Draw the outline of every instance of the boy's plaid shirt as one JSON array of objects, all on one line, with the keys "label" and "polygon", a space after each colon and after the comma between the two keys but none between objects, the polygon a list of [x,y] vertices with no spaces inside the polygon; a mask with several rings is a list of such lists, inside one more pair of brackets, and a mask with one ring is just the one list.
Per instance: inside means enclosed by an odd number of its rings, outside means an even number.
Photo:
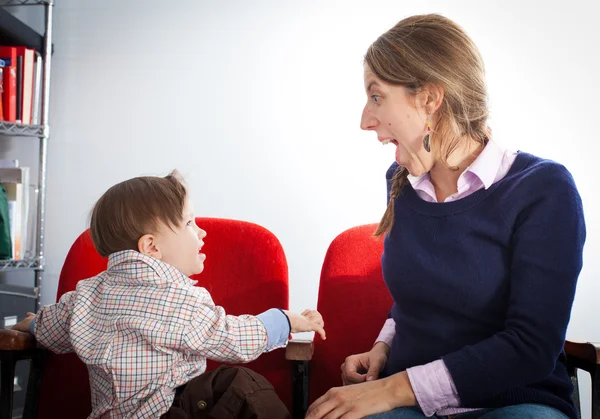
[{"label": "boy's plaid shirt", "polygon": [[141,418],[158,417],[171,407],[175,388],[184,384],[205,371],[207,358],[230,362],[249,362],[265,351],[267,346],[267,334],[263,323],[254,316],[228,316],[222,307],[216,306],[206,289],[194,286],[194,282],[172,266],[135,251],[123,251],[109,256],[108,270],[95,277],[80,281],[74,291],[64,294],[57,304],[44,307],[36,316],[33,333],[40,344],[56,353],[75,352],[88,368],[91,386],[92,412],[89,418]]}]

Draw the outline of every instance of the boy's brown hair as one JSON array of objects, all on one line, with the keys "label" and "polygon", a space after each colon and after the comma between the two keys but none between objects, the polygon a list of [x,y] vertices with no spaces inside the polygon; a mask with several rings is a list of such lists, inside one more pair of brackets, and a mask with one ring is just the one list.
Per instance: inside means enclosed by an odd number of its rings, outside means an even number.
[{"label": "boy's brown hair", "polygon": [[124,250],[138,250],[138,241],[143,235],[156,232],[162,223],[170,227],[180,224],[183,220],[183,213],[187,192],[180,174],[175,170],[165,177],[157,177],[147,176],[130,179],[115,185],[108,189],[96,203],[92,211],[90,226],[91,237],[96,249],[101,256],[106,257],[113,253]]}]

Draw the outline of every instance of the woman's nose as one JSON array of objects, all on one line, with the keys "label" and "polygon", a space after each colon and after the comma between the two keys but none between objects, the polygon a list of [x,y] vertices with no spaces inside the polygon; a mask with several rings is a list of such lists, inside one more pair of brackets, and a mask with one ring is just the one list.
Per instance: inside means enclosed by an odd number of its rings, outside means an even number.
[{"label": "woman's nose", "polygon": [[206,237],[207,233],[203,229],[199,228],[198,235],[199,238],[202,239]]},{"label": "woman's nose", "polygon": [[364,107],[361,118],[360,128],[364,130],[374,130],[377,124],[377,119],[372,115],[371,110],[366,106]]}]

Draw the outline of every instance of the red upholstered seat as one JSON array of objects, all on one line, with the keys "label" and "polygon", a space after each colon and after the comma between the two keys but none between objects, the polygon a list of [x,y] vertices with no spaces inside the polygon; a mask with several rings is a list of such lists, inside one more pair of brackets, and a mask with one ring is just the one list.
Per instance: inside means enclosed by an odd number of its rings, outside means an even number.
[{"label": "red upholstered seat", "polygon": [[381,257],[383,250],[383,238],[372,236],[377,224],[368,224],[348,229],[333,240],[327,251],[322,268],[319,288],[317,309],[323,316],[327,333],[327,341],[322,341],[316,335],[314,353],[310,368],[310,402],[314,401],[332,387],[342,386],[340,367],[347,356],[367,351],[371,349],[377,336],[385,321],[392,304],[392,298],[383,280],[381,268]]}]

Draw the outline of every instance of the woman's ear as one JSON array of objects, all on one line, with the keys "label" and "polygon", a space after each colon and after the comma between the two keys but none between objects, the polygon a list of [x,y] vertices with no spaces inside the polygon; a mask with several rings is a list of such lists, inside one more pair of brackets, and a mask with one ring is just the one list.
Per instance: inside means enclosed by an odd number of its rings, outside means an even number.
[{"label": "woman's ear", "polygon": [[160,260],[162,259],[162,254],[158,248],[156,240],[156,236],[149,234],[144,234],[138,241],[138,251],[143,254],[153,257]]},{"label": "woman's ear", "polygon": [[428,114],[432,114],[436,112],[440,107],[443,101],[444,95],[444,90],[441,86],[431,83],[427,83],[419,93],[420,98],[421,106],[425,107]]}]

